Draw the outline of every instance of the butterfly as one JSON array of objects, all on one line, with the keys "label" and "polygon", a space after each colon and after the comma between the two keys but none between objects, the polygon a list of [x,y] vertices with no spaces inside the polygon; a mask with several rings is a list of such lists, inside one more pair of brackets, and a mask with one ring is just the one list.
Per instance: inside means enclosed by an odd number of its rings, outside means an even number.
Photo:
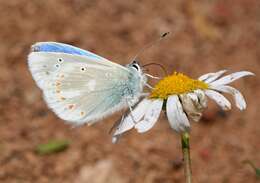
[{"label": "butterfly", "polygon": [[39,42],[31,46],[31,51],[28,57],[28,63],[29,69],[36,83],[43,93],[44,98],[48,106],[62,119],[76,126],[84,124],[92,124],[103,118],[108,116],[115,112],[128,107],[130,108],[136,104],[145,93],[143,93],[144,86],[148,85],[147,82],[147,75],[143,72],[141,67],[135,60],[125,66],[112,62],[91,52],[66,44],[54,42]]}]

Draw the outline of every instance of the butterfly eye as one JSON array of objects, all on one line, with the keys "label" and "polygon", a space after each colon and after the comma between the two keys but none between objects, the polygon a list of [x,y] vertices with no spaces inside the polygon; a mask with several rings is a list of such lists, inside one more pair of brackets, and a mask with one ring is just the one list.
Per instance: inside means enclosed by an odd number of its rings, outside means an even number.
[{"label": "butterfly eye", "polygon": [[133,64],[132,67],[136,69],[138,72],[139,70],[139,66],[137,64]]}]

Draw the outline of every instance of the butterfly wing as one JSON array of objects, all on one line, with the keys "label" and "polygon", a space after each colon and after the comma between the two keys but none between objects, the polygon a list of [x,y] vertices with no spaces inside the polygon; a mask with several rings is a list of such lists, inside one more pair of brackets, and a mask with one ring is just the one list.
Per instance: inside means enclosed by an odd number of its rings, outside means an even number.
[{"label": "butterfly wing", "polygon": [[104,58],[89,51],[81,49],[77,47],[70,45],[62,43],[54,42],[38,42],[32,46],[32,51],[35,52],[50,52],[65,53],[77,55],[87,56],[85,57],[96,59],[108,61],[108,60]]},{"label": "butterfly wing", "polygon": [[[65,53],[49,52],[32,52],[29,56],[28,61],[30,70],[37,84],[43,91],[45,99],[48,105],[59,117],[76,125],[78,125],[89,122],[93,122],[110,114],[122,108],[126,103],[124,99],[128,95],[127,91],[131,90],[131,86],[128,84],[132,74],[127,68],[109,61],[93,57],[88,57],[80,55],[74,55]],[[137,92],[134,96],[138,96]]]}]

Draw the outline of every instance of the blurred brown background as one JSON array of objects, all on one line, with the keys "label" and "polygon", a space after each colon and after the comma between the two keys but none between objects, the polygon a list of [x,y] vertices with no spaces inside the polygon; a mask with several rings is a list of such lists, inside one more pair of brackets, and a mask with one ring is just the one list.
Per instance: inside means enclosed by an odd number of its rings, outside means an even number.
[{"label": "blurred brown background", "polygon": [[[99,183],[103,182],[114,183],[153,183],[184,182],[181,162],[182,156],[179,136],[169,126],[163,114],[159,123],[147,133],[140,135],[134,130],[125,135],[117,145],[111,144],[111,136],[108,132],[114,121],[118,118],[120,114],[110,117],[91,127],[86,126],[74,129],[59,119],[48,109],[41,96],[41,91],[36,86],[28,70],[27,63],[27,56],[31,44],[40,41],[55,41],[68,43],[94,52],[120,64],[127,64],[134,54],[146,44],[157,38],[162,32],[171,31],[171,35],[160,43],[143,54],[140,59],[142,63],[147,63],[152,61],[164,64],[168,71],[176,70],[187,74],[193,77],[197,77],[203,73],[227,69],[231,72],[242,70],[248,70],[256,73],[256,77],[244,78],[233,84],[244,94],[248,104],[248,109],[242,112],[234,107],[229,113],[220,112],[216,105],[211,105],[204,119],[199,123],[192,123],[191,139],[193,176],[194,182],[203,183],[233,183],[256,182],[255,174],[252,168],[241,162],[248,159],[260,167],[260,133],[259,122],[260,116],[259,109],[260,87],[259,83],[260,69],[260,2],[256,0],[226,0],[176,1],[138,0],[127,1],[117,0],[112,1],[102,0],[60,0],[56,1],[48,0],[0,0],[0,7],[0,131],[0,182],[52,182]],[[35,145],[47,142],[51,139],[67,139],[72,143],[67,150],[56,154],[41,156],[35,153]],[[161,74],[160,70],[153,69],[153,74]]]}]

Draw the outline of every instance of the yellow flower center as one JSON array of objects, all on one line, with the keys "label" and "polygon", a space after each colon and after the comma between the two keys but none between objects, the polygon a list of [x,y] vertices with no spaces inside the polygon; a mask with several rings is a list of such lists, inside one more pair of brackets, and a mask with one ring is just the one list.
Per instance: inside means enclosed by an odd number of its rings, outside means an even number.
[{"label": "yellow flower center", "polygon": [[208,84],[205,83],[205,82],[194,79],[192,79],[189,77],[181,73],[174,72],[173,74],[164,78],[157,83],[154,88],[150,96],[152,98],[160,98],[165,99],[170,95],[175,95],[182,94],[186,93],[191,92],[198,89],[206,89],[208,88]]}]

